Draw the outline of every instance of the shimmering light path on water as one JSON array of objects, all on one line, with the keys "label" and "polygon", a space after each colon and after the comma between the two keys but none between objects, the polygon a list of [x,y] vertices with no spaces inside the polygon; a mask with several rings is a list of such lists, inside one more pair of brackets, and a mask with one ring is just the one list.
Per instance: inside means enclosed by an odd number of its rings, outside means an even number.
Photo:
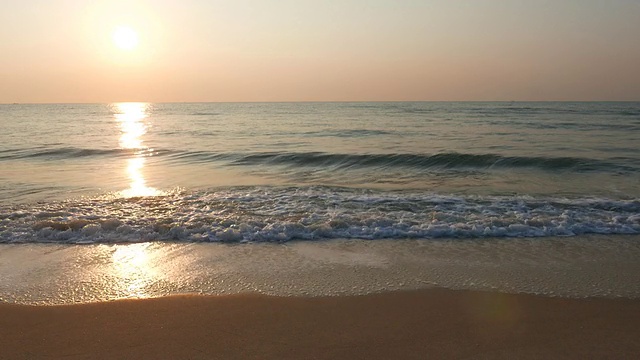
[{"label": "shimmering light path on water", "polygon": [[120,192],[124,197],[144,196],[155,196],[163,194],[159,190],[146,186],[146,182],[143,173],[146,157],[154,151],[143,145],[142,138],[147,131],[147,125],[143,122],[147,116],[147,110],[148,104],[142,103],[121,103],[113,105],[116,109],[115,118],[120,124],[122,132],[120,139],[120,145],[122,149],[134,150],[134,154],[128,159],[127,172],[130,182],[130,187]]}]

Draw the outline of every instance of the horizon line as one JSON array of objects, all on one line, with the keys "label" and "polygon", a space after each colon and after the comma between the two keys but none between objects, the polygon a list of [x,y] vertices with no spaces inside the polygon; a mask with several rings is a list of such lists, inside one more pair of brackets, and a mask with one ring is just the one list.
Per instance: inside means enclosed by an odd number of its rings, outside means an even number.
[{"label": "horizon line", "polygon": [[281,101],[137,101],[133,100],[121,101],[91,102],[0,102],[0,105],[93,105],[104,104],[127,103],[171,104],[194,104],[198,103],[239,104],[265,104],[272,103],[276,104],[293,103],[424,103],[428,102],[433,103],[563,103],[587,103],[610,102],[623,102],[627,103],[640,102],[640,100],[293,100],[289,101],[285,100]]}]

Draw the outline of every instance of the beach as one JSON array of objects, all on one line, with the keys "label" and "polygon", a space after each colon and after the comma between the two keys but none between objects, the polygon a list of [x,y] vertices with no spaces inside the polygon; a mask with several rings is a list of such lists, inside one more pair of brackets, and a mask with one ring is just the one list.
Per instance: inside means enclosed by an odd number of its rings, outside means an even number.
[{"label": "beach", "polygon": [[627,299],[569,299],[487,292],[429,289],[357,296],[304,298],[300,297],[274,297],[251,294],[222,296],[175,296],[151,299],[124,300],[76,305],[32,306],[0,304],[0,359],[334,359],[515,359],[564,359],[633,358],[640,354],[640,301]]},{"label": "beach", "polygon": [[0,249],[0,302],[30,305],[66,305],[134,298],[153,298],[187,294],[228,295],[252,293],[275,296],[298,297],[347,296],[435,288],[538,295],[569,298],[640,298],[640,283],[632,274],[640,274],[640,235],[584,235],[571,237],[460,239],[391,239],[369,240],[339,239],[320,241],[294,241],[282,243],[172,243],[158,242],[74,245],[64,244],[1,244]]},{"label": "beach", "polygon": [[178,103],[30,104],[0,106],[0,166],[0,359],[425,359],[638,358],[640,299],[640,199],[637,141],[639,103],[591,102],[357,102],[353,103]]},{"label": "beach", "polygon": [[0,304],[0,359],[425,359],[535,359],[632,358],[640,353],[640,291],[633,275],[638,273],[638,236],[584,236],[567,238],[462,240],[403,240],[299,242],[280,244],[173,244],[154,243],[93,245],[18,244],[0,246],[0,290],[4,302]]},{"label": "beach", "polygon": [[0,11],[0,360],[155,359],[640,359],[640,45],[640,1],[563,1],[552,3],[516,1],[75,1],[1,0]]}]

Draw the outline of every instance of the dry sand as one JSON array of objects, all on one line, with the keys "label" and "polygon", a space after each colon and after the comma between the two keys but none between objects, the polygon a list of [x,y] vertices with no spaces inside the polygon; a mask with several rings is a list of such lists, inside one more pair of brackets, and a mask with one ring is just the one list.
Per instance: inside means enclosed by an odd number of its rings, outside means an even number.
[{"label": "dry sand", "polygon": [[425,290],[349,297],[304,298],[251,295],[213,296],[184,296],[60,306],[31,306],[0,304],[0,359],[428,359],[531,359],[640,358],[640,300],[618,299],[568,299],[481,292],[429,289]]}]

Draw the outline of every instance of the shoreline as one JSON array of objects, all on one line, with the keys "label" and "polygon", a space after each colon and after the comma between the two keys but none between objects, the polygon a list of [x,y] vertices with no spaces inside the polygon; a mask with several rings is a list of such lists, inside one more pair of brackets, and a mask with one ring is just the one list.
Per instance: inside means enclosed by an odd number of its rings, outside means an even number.
[{"label": "shoreline", "polygon": [[640,353],[640,300],[596,298],[577,299],[518,294],[434,288],[429,289],[350,296],[318,297],[273,297],[253,293],[230,295],[179,295],[157,298],[120,300],[84,304],[40,306],[0,303],[0,359],[100,359],[123,358],[162,359],[186,358],[193,359],[302,359],[374,359],[471,358],[475,359],[526,358],[630,358]]},{"label": "shoreline", "polygon": [[119,299],[159,297],[183,294],[221,295],[251,293],[279,296],[345,296],[433,288],[520,293],[577,298],[591,297],[640,299],[640,284],[627,274],[640,274],[640,235],[612,236],[601,235],[558,238],[487,239],[478,241],[393,239],[372,241],[339,239],[319,242],[262,243],[240,244],[150,242],[129,244],[66,245],[62,244],[0,244],[0,302],[40,305],[67,304],[107,301]]}]

